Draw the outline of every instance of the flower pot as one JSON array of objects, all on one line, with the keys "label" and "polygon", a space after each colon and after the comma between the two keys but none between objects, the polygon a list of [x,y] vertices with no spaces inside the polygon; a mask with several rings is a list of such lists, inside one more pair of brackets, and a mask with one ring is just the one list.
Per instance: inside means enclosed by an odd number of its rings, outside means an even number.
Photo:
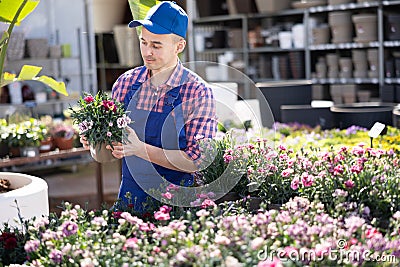
[{"label": "flower pot", "polygon": [[5,193],[0,193],[0,205],[1,209],[0,216],[0,229],[3,225],[3,223],[8,222],[10,226],[17,226],[20,224],[14,220],[18,217],[18,213],[17,204],[20,211],[20,215],[26,220],[30,219],[34,217],[40,218],[42,216],[49,216],[48,188],[47,184],[43,179],[25,174],[6,172],[0,172],[0,178],[9,180],[13,190]]},{"label": "flower pot", "polygon": [[55,146],[61,150],[73,149],[73,142],[74,138],[73,137],[66,139],[68,138],[58,137],[54,137],[54,142]]},{"label": "flower pot", "polygon": [[93,15],[93,22],[94,32],[98,33],[107,32],[112,32],[113,26],[119,24],[123,22],[125,10],[127,6],[128,1],[124,0],[94,0],[92,5],[93,11],[92,9]]},{"label": "flower pot", "polygon": [[260,197],[251,197],[247,200],[249,201],[248,206],[248,210],[251,211],[256,211],[260,209],[260,205],[261,205],[263,199]]},{"label": "flower pot", "polygon": [[13,147],[13,146],[9,148],[9,151],[10,157],[19,157],[20,155],[20,148],[18,147]]},{"label": "flower pot", "polygon": [[39,149],[40,153],[43,153],[52,151],[54,149],[54,145],[53,138],[51,137],[48,138],[42,141],[41,142]]},{"label": "flower pot", "polygon": [[102,144],[98,144],[95,146],[90,145],[90,153],[94,160],[101,163],[114,162],[112,161],[118,160],[112,154],[111,150],[107,149],[106,148],[106,144],[104,143],[100,143]]},{"label": "flower pot", "polygon": [[23,157],[34,157],[39,156],[39,147],[32,146],[22,147],[20,149],[20,155]]},{"label": "flower pot", "polygon": [[230,192],[224,195],[224,196],[220,198],[215,201],[216,204],[220,204],[224,202],[236,201],[237,200],[241,199],[241,198],[238,193],[234,192]]},{"label": "flower pot", "polygon": [[374,14],[358,14],[352,16],[357,37],[354,40],[357,42],[367,42],[376,41],[378,37],[377,34],[377,16]]}]

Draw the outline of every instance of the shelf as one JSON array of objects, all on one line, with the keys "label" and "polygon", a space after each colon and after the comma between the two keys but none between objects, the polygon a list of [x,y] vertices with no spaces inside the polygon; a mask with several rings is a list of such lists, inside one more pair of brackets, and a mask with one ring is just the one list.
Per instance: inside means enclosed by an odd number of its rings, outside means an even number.
[{"label": "shelf", "polygon": [[330,44],[310,45],[310,49],[311,51],[326,50],[345,49],[367,48],[378,48],[379,46],[379,42],[377,41],[373,41],[375,42],[363,43],[348,43]]},{"label": "shelf", "polygon": [[382,1],[382,5],[385,6],[389,6],[400,5],[400,1],[396,0],[396,1],[394,0],[392,1]]},{"label": "shelf", "polygon": [[273,17],[297,15],[304,15],[304,10],[302,9],[286,9],[288,10],[284,10],[276,12],[266,13],[252,14],[248,14],[248,18],[251,19],[260,19],[268,17]]},{"label": "shelf", "polygon": [[34,64],[41,61],[53,61],[70,60],[79,60],[79,58],[77,57],[62,57],[60,58],[25,58],[17,60],[8,61],[7,63],[9,64],[18,63],[25,63],[23,62],[30,64]]},{"label": "shelf", "polygon": [[96,64],[97,69],[98,68],[105,69],[131,69],[137,67],[135,66],[129,66],[121,65],[118,63],[105,63],[103,64]]},{"label": "shelf", "polygon": [[0,104],[0,107],[3,107],[12,106],[17,108],[22,107],[33,107],[45,105],[65,104],[69,103],[69,102],[78,100],[79,99],[72,98],[71,99],[65,100],[47,100],[47,101],[42,103],[38,103],[35,101],[27,101],[22,104],[18,104],[4,103]]},{"label": "shelf", "polygon": [[195,53],[202,54],[219,54],[227,52],[240,53],[244,53],[244,52],[243,48],[215,48],[211,49],[207,49],[203,51],[198,51]]},{"label": "shelf", "polygon": [[344,78],[326,78],[322,79],[312,79],[313,84],[377,84],[379,83],[379,79],[377,78],[348,78],[350,79]]},{"label": "shelf", "polygon": [[241,20],[247,18],[245,17],[247,16],[238,14],[236,15],[223,15],[208,17],[197,18],[193,20],[193,23],[197,24],[204,23],[219,22],[226,21]]},{"label": "shelf", "polygon": [[400,78],[385,78],[384,80],[386,84],[400,84]]},{"label": "shelf", "polygon": [[82,155],[80,156],[75,156],[70,158],[51,160],[52,159],[42,161],[35,163],[28,163],[24,165],[20,166],[13,166],[9,169],[14,172],[30,172],[40,170],[57,168],[70,166],[90,163],[93,162],[93,158],[89,155]]},{"label": "shelf", "polygon": [[[252,14],[228,15],[202,18],[193,20],[193,32],[201,27],[210,26],[209,32],[213,31],[212,25],[222,26],[227,30],[240,28],[243,38],[243,48],[238,50],[224,49],[210,49],[200,52],[193,50],[194,62],[200,58],[206,58],[217,61],[217,55],[228,51],[236,53],[235,57],[243,56],[241,59],[245,66],[243,72],[253,78],[254,82],[276,82],[274,77],[278,77],[279,72],[284,72],[279,67],[285,67],[290,72],[294,72],[291,68],[294,63],[281,61],[281,56],[286,56],[291,52],[303,53],[304,73],[306,79],[310,79],[313,83],[329,85],[338,84],[361,84],[370,85],[376,96],[381,97],[382,92],[381,87],[385,84],[399,84],[400,78],[391,79],[385,78],[385,58],[392,54],[400,48],[400,40],[385,40],[385,15],[393,9],[393,13],[400,8],[400,0],[390,1],[373,0],[359,3],[355,0],[351,3],[335,5],[324,4],[320,6],[303,5],[308,8],[290,9],[276,12]],[[278,27],[288,29],[284,23],[292,25],[299,23],[307,26],[312,19],[318,18],[320,23],[328,23],[329,13],[335,11],[348,11],[354,14],[367,12],[376,14],[377,18],[376,24],[377,28],[376,40],[369,42],[356,42],[358,36],[353,27],[352,39],[345,43],[330,43],[310,45],[309,39],[305,39],[307,44],[304,48],[298,48],[282,49],[278,46],[273,46],[269,41],[267,46],[263,41],[254,40],[254,43],[263,43],[263,47],[249,47],[247,35],[250,30],[259,30],[255,27],[261,27],[261,36],[275,40],[273,35]],[[365,78],[355,78],[345,79],[339,78],[311,79],[313,72],[316,67],[317,58],[330,53],[334,53],[341,57],[350,57],[354,49],[363,50],[371,49],[378,53],[378,60],[379,78],[369,78],[367,74]],[[241,27],[237,22],[227,22],[240,19]],[[305,37],[309,37],[313,33],[308,32]],[[284,77],[292,77],[286,73]],[[273,58],[274,54],[280,58]],[[272,77],[263,79],[259,77]],[[247,92],[251,89],[245,88]],[[253,37],[258,38],[259,34]]]},{"label": "shelf", "polygon": [[352,3],[336,5],[320,6],[314,7],[310,7],[309,10],[310,13],[314,13],[327,12],[336,11],[353,10],[358,9],[369,8],[378,7],[379,5],[379,0],[374,2]]},{"label": "shelf", "polygon": [[276,84],[283,85],[292,85],[307,84],[311,84],[311,82],[313,81],[304,79],[304,80],[295,79],[283,80],[279,80],[272,78],[256,78],[258,79],[253,79],[254,83],[256,83],[256,86],[262,85],[265,86],[276,86]]},{"label": "shelf", "polygon": [[400,47],[400,40],[398,41],[384,41],[383,45],[385,46],[383,47]]},{"label": "shelf", "polygon": [[250,48],[249,51],[251,53],[271,53],[288,52],[297,52],[299,51],[304,52],[305,50],[305,48],[294,48],[284,49],[277,47],[259,47],[255,48]]}]

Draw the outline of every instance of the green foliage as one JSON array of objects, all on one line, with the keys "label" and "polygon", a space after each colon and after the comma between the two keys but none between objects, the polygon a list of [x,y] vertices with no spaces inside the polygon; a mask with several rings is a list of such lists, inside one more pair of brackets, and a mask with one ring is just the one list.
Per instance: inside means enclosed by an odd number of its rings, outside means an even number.
[{"label": "green foliage", "polygon": [[94,96],[87,94],[78,100],[78,107],[70,107],[71,117],[76,124],[78,125],[80,133],[85,136],[91,145],[95,146],[102,143],[110,145],[114,142],[122,142],[127,134],[124,130],[131,122],[130,118],[125,113],[122,103],[115,101],[104,92],[99,92]]},{"label": "green foliage", "polygon": [[19,122],[21,123],[11,124],[4,128],[9,130],[9,134],[7,139],[10,147],[36,147],[40,146],[41,141],[43,141],[48,135],[48,131],[46,126],[39,121],[33,118],[28,119],[30,120]]},{"label": "green foliage", "polygon": [[[151,7],[161,2],[157,0],[128,0],[133,19],[136,20],[140,20],[144,19],[147,13]],[[141,27],[136,27],[138,36],[140,36],[141,32]]]}]

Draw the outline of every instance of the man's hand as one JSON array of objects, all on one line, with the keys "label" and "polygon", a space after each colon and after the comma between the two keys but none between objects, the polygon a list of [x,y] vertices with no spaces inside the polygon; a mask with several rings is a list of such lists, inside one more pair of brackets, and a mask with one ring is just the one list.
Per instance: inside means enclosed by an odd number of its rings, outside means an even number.
[{"label": "man's hand", "polygon": [[113,143],[113,148],[109,145],[105,148],[112,150],[112,154],[115,158],[120,159],[126,156],[130,156],[134,155],[138,157],[159,165],[170,169],[187,172],[193,172],[197,170],[197,166],[193,162],[185,153],[184,151],[178,150],[165,150],[161,148],[150,145],[143,142],[139,139],[135,131],[131,128],[127,126],[128,135],[128,139],[126,144],[118,143]]},{"label": "man's hand", "polygon": [[112,144],[113,148],[109,145],[106,146],[106,148],[112,150],[112,152],[113,156],[119,159],[124,158],[122,157],[127,156],[138,155],[138,152],[142,150],[142,153],[144,149],[145,151],[145,145],[138,137],[136,133],[132,128],[128,127],[125,128],[128,132],[128,140],[125,145],[119,142],[115,142]]},{"label": "man's hand", "polygon": [[90,147],[86,137],[84,135],[80,135],[80,141],[85,149],[89,149]]}]

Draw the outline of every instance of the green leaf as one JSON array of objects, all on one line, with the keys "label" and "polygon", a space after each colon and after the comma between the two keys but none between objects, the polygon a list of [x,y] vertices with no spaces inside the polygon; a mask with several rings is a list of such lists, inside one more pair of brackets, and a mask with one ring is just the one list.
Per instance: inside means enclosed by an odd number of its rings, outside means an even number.
[{"label": "green leaf", "polygon": [[21,70],[20,73],[19,77],[17,79],[14,74],[4,73],[2,81],[0,84],[1,87],[16,81],[29,80],[34,80],[39,81],[47,85],[54,90],[59,93],[68,96],[68,94],[66,90],[66,87],[64,82],[59,82],[50,77],[44,75],[39,77],[37,75],[43,67],[32,66],[30,65],[24,65]]},{"label": "green leaf", "polygon": [[5,31],[2,36],[0,40],[0,48],[3,46],[8,39],[9,37],[9,35],[7,31]]},{"label": "green leaf", "polygon": [[[128,0],[133,19],[136,20],[140,20],[144,19],[147,13],[150,9],[153,6],[161,2],[162,1],[154,0]],[[141,27],[137,27],[137,33],[140,37],[141,30]]]},{"label": "green leaf", "polygon": [[[0,3],[0,21],[3,22],[7,22],[11,23],[17,11],[23,2],[25,0],[1,0]],[[17,19],[16,23],[18,26],[20,22],[29,14],[35,9],[38,4],[39,4],[40,0],[27,0],[27,2],[25,6]]]}]

